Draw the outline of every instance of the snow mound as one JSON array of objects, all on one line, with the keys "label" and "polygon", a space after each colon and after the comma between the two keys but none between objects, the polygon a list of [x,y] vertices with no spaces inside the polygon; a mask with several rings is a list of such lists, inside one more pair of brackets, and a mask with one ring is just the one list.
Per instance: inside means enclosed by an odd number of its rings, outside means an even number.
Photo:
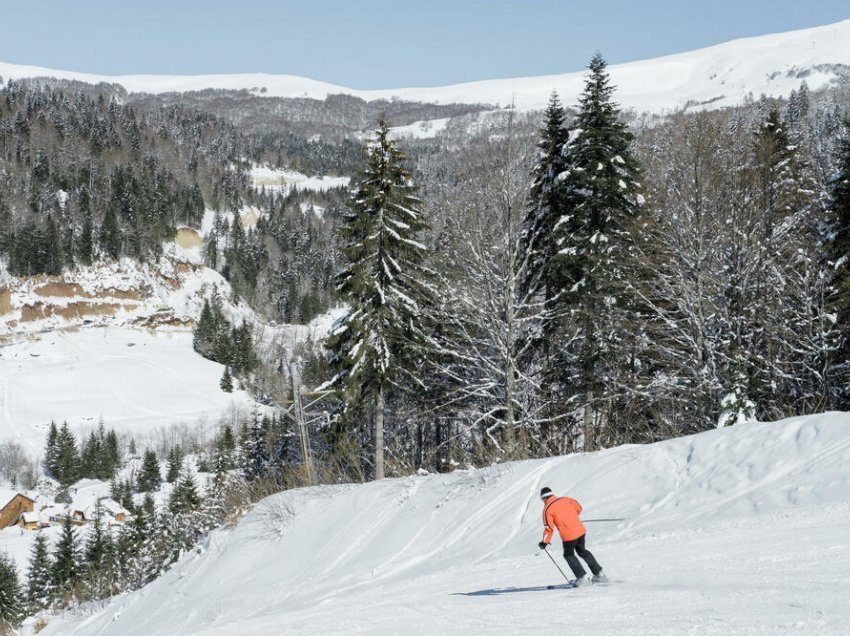
[{"label": "snow mound", "polygon": [[[729,428],[646,446],[625,446],[593,453],[355,485],[310,488],[286,492],[261,502],[234,531],[213,533],[204,551],[181,560],[169,573],[140,592],[120,597],[87,618],[53,619],[42,634],[102,635],[279,633],[296,634],[397,634],[414,625],[417,634],[513,634],[534,632],[600,634],[718,633],[846,633],[850,612],[846,599],[850,576],[850,415],[834,413]],[[589,546],[615,583],[572,590],[546,590],[561,577],[535,546],[541,535],[539,490],[544,485],[583,502]]]}]

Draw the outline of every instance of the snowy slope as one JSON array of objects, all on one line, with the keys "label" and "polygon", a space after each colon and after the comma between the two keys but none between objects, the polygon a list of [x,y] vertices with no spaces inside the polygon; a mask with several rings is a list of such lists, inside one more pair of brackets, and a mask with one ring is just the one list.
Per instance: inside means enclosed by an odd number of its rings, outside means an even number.
[{"label": "snowy slope", "polygon": [[245,392],[226,393],[218,387],[224,366],[201,357],[192,349],[192,334],[190,330],[152,331],[124,326],[49,332],[36,339],[25,339],[3,348],[0,362],[0,439],[15,439],[36,457],[42,453],[50,421],[67,422],[73,431],[79,434],[95,428],[102,417],[106,426],[124,434],[141,434],[178,424],[196,425],[204,421],[210,426],[227,412],[250,414],[251,400]]},{"label": "snowy slope", "polygon": [[170,242],[159,262],[142,264],[130,259],[78,268],[59,277],[38,276],[0,279],[0,329],[0,441],[15,440],[34,456],[41,456],[50,421],[67,422],[76,434],[85,434],[102,420],[120,434],[134,434],[141,443],[145,436],[175,425],[214,427],[221,418],[229,419],[250,413],[255,404],[245,391],[223,392],[219,384],[225,367],[202,357],[193,350],[192,329],[205,301],[216,287],[223,299],[223,311],[235,325],[245,321],[253,328],[255,347],[263,355],[292,351],[300,342],[323,337],[341,310],[336,309],[306,325],[269,325],[244,303],[232,304],[230,285],[220,274],[201,265],[200,248],[183,249]]},{"label": "snowy slope", "polygon": [[[43,635],[257,634],[515,634],[524,633],[655,634],[848,633],[850,623],[850,415],[833,413],[768,424],[742,425],[648,446],[627,446],[594,453],[356,485],[295,490],[265,500],[232,531],[215,532],[204,552],[185,558],[166,575],[140,592],[120,597],[87,617],[52,618]],[[544,485],[582,500],[585,520],[624,517],[624,521],[589,523],[589,546],[615,582],[610,586],[548,591],[545,585],[558,583],[560,575],[535,546],[541,535],[539,488]]]},{"label": "snowy slope", "polygon": [[[695,51],[609,67],[613,82],[618,86],[617,99],[625,107],[654,112],[682,107],[690,103],[709,103],[715,107],[739,103],[749,94],[787,95],[805,79],[814,90],[828,84],[837,74],[832,65],[850,66],[850,19],[834,24],[808,29],[737,40]],[[0,63],[0,76],[7,80],[27,77],[48,76],[92,83],[105,82],[122,84],[128,91],[153,93],[194,91],[209,88],[250,90],[259,95],[323,99],[330,94],[344,93],[371,100],[395,97],[420,102],[509,104],[513,102],[521,109],[543,108],[553,90],[558,90],[565,104],[573,104],[583,85],[583,71],[556,75],[482,81],[441,87],[404,88],[383,90],[357,90],[290,75],[247,74],[188,76],[136,75],[104,76]]]}]

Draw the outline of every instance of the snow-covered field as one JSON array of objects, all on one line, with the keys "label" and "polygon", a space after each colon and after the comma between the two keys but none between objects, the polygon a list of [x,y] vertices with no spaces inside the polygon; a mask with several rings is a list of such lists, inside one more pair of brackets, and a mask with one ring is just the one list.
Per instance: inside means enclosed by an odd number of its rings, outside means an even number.
[{"label": "snow-covered field", "polygon": [[285,194],[293,189],[300,191],[308,191],[321,192],[340,187],[347,187],[350,181],[350,177],[328,176],[324,175],[311,177],[293,170],[272,168],[268,166],[255,165],[251,168],[250,173],[253,187],[257,189],[263,188],[267,191],[281,192]]},{"label": "snow-covered field", "polygon": [[[742,425],[648,446],[625,446],[595,453],[354,485],[293,490],[263,501],[232,531],[216,531],[202,553],[188,556],[166,575],[138,593],[122,596],[87,617],[52,618],[42,635],[261,634],[499,634],[556,633],[597,634],[848,634],[850,625],[850,415],[833,413],[772,423]],[[606,587],[546,590],[561,576],[535,546],[541,535],[539,489],[545,485],[581,500],[589,530],[587,543],[614,582]]]},{"label": "snow-covered field", "polygon": [[[850,19],[826,26],[737,40],[698,50],[647,60],[610,66],[612,82],[618,86],[617,99],[623,106],[640,111],[658,112],[681,108],[688,104],[709,104],[712,108],[738,104],[749,95],[787,96],[804,78],[812,89],[823,87],[838,75],[831,65],[850,65]],[[404,88],[381,90],[357,90],[292,75],[244,74],[191,76],[132,75],[111,77],[28,66],[0,63],[0,76],[9,79],[43,76],[73,79],[90,83],[106,82],[122,84],[128,91],[153,93],[194,91],[210,88],[253,91],[258,95],[323,99],[332,94],[350,94],[367,100],[399,98],[412,101],[446,103],[514,104],[521,109],[542,109],[556,89],[565,104],[573,104],[583,87],[583,71],[547,76],[489,80],[439,87]]]},{"label": "snow-covered field", "polygon": [[250,412],[250,400],[244,392],[225,393],[218,387],[224,366],[203,358],[192,350],[192,333],[188,330],[153,331],[116,326],[90,329],[57,331],[30,336],[0,349],[0,439],[16,439],[37,456],[42,453],[50,420],[69,422],[72,431],[79,433],[95,427],[102,418],[107,428],[114,428],[120,433],[137,434],[176,424],[215,423],[223,414],[234,411]]}]

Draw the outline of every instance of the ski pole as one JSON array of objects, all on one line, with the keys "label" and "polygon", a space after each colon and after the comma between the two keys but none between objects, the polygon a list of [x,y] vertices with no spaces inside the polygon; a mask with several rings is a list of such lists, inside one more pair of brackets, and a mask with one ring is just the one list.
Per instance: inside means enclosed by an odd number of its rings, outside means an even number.
[{"label": "ski pole", "polygon": [[546,548],[542,549],[547,555],[554,565],[565,579],[569,585],[570,582],[569,579],[563,571],[558,565],[555,561],[551,554],[550,554]]}]

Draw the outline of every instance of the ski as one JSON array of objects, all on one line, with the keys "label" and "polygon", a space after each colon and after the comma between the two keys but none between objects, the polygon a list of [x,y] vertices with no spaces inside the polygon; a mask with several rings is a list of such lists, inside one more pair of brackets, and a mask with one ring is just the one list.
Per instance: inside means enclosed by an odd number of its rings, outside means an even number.
[{"label": "ski", "polygon": [[571,582],[565,584],[551,585],[547,585],[546,588],[547,590],[562,589],[571,589],[575,587],[572,581],[569,581]]}]

